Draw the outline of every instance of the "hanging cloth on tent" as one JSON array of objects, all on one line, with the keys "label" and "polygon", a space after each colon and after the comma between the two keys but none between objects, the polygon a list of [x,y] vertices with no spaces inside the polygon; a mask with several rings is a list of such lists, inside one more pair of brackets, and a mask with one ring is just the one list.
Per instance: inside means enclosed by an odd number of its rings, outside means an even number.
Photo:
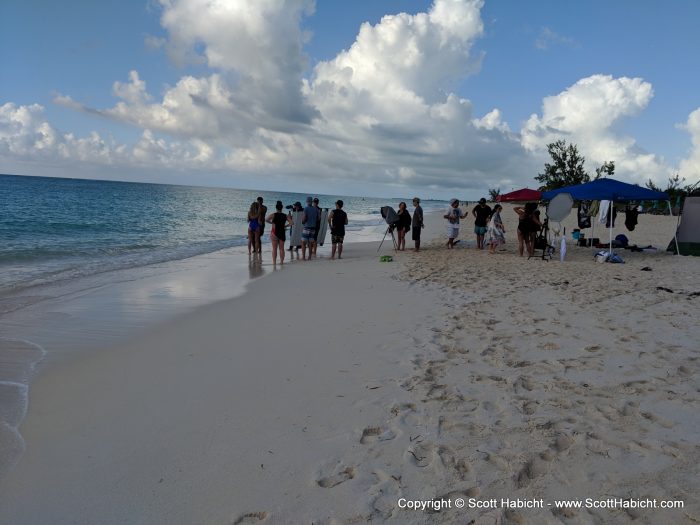
[{"label": "hanging cloth on tent", "polygon": [[578,222],[578,227],[583,229],[584,228],[591,228],[590,207],[590,203],[588,202],[582,201],[579,205],[577,216]]},{"label": "hanging cloth on tent", "polygon": [[607,226],[607,218],[610,205],[610,201],[606,200],[601,200],[600,202],[599,213],[599,222],[602,224],[606,224]]},{"label": "hanging cloth on tent", "polygon": [[634,230],[638,222],[638,211],[636,206],[631,207],[627,206],[625,212],[626,214],[625,225],[629,232]]},{"label": "hanging cloth on tent", "polygon": [[591,201],[589,211],[589,217],[593,217],[597,216],[599,211],[600,201],[594,200],[595,201]]},{"label": "hanging cloth on tent", "polygon": [[[614,228],[616,216],[617,216],[617,211],[614,205],[609,205],[607,214],[605,218],[605,226],[606,228],[610,228],[612,222],[612,227]],[[612,216],[612,221],[611,218],[611,214]]]}]

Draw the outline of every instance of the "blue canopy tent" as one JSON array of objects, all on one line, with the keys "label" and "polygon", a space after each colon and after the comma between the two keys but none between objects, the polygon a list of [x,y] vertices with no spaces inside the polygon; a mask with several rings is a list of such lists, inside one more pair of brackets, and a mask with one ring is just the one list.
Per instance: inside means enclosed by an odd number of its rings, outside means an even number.
[{"label": "blue canopy tent", "polygon": [[[570,186],[548,191],[542,193],[542,200],[549,201],[557,195],[561,193],[569,193],[574,200],[606,200],[611,201],[611,209],[615,202],[619,202],[642,201],[646,200],[655,201],[667,201],[669,208],[669,213],[671,213],[671,206],[668,194],[664,192],[660,192],[608,178],[603,178],[579,185]],[[610,252],[612,255],[612,232],[613,228],[611,226],[610,231]]]}]

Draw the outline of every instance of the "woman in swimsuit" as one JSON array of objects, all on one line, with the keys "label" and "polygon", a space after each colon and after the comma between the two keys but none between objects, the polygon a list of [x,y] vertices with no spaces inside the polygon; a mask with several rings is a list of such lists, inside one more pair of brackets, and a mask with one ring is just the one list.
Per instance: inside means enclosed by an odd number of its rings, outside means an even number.
[{"label": "woman in swimsuit", "polygon": [[249,255],[251,255],[251,251],[256,253],[260,251],[260,224],[259,220],[260,216],[260,204],[256,201],[251,204],[251,206],[247,215],[248,225],[248,247]]},{"label": "woman in swimsuit", "polygon": [[539,221],[536,222],[534,214],[537,207],[537,203],[528,203],[523,207],[515,207],[514,210],[519,217],[519,222],[517,230],[518,240],[518,251],[520,256],[523,256],[524,248],[527,247],[528,255],[533,255],[534,251],[534,239],[536,231],[538,231],[540,226]]},{"label": "woman in swimsuit", "polygon": [[270,234],[270,238],[272,246],[272,253],[273,265],[276,264],[277,256],[278,250],[279,252],[281,265],[282,263],[283,265],[285,256],[284,245],[286,238],[285,227],[294,225],[291,215],[288,215],[283,212],[283,204],[281,201],[277,201],[276,206],[276,211],[268,216],[266,222],[273,225]]}]

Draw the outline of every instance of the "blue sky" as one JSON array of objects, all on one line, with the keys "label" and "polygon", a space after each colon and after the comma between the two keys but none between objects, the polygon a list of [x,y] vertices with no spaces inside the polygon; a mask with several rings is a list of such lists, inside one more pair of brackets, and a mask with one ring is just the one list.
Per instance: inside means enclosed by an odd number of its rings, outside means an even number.
[{"label": "blue sky", "polygon": [[[304,0],[246,2],[231,0],[225,12],[213,12],[204,0],[138,1],[119,2],[9,0],[0,4],[0,172],[290,190],[321,190],[352,193],[394,192],[401,187],[431,195],[476,197],[490,187],[510,188],[530,185],[546,158],[546,143],[559,137],[578,143],[591,172],[605,160],[615,160],[620,178],[639,183],[651,178],[661,182],[678,171],[692,181],[700,176],[700,50],[700,1],[686,0],[667,2],[532,2],[479,0],[312,2]],[[409,47],[420,58],[405,64]],[[362,23],[368,23],[364,39],[358,36]],[[391,22],[383,16],[407,13]]]}]

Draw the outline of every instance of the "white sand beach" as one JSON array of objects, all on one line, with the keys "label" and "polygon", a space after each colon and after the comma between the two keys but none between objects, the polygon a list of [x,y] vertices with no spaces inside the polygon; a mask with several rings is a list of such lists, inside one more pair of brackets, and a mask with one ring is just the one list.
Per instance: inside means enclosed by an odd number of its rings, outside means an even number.
[{"label": "white sand beach", "polygon": [[[428,523],[522,524],[699,523],[700,503],[697,493],[700,436],[697,328],[700,324],[700,259],[665,253],[677,218],[641,215],[637,232],[625,232],[633,243],[659,246],[659,253],[620,252],[626,264],[597,264],[590,249],[570,246],[564,263],[517,257],[514,212],[505,209],[507,245],[495,255],[473,249],[472,221],[466,219],[458,247],[447,251],[442,240],[444,222],[437,213],[429,215],[424,251],[396,253],[392,263],[379,263],[376,243],[348,244],[342,260],[295,261],[246,284],[246,293],[161,320],[123,341],[64,354],[65,358],[40,361],[29,390],[29,409],[20,429],[27,448],[17,463],[0,481],[0,521],[15,524],[51,524]],[[600,507],[604,501],[655,501],[657,508],[556,508],[555,501],[589,499]],[[503,508],[502,498],[543,503],[542,508]],[[71,310],[64,305],[63,312],[74,321],[90,309]],[[431,508],[419,510],[404,508],[409,501],[422,501]],[[683,508],[660,508],[665,501],[683,502]],[[192,270],[206,277],[207,264]],[[380,253],[393,253],[388,242]]]}]

